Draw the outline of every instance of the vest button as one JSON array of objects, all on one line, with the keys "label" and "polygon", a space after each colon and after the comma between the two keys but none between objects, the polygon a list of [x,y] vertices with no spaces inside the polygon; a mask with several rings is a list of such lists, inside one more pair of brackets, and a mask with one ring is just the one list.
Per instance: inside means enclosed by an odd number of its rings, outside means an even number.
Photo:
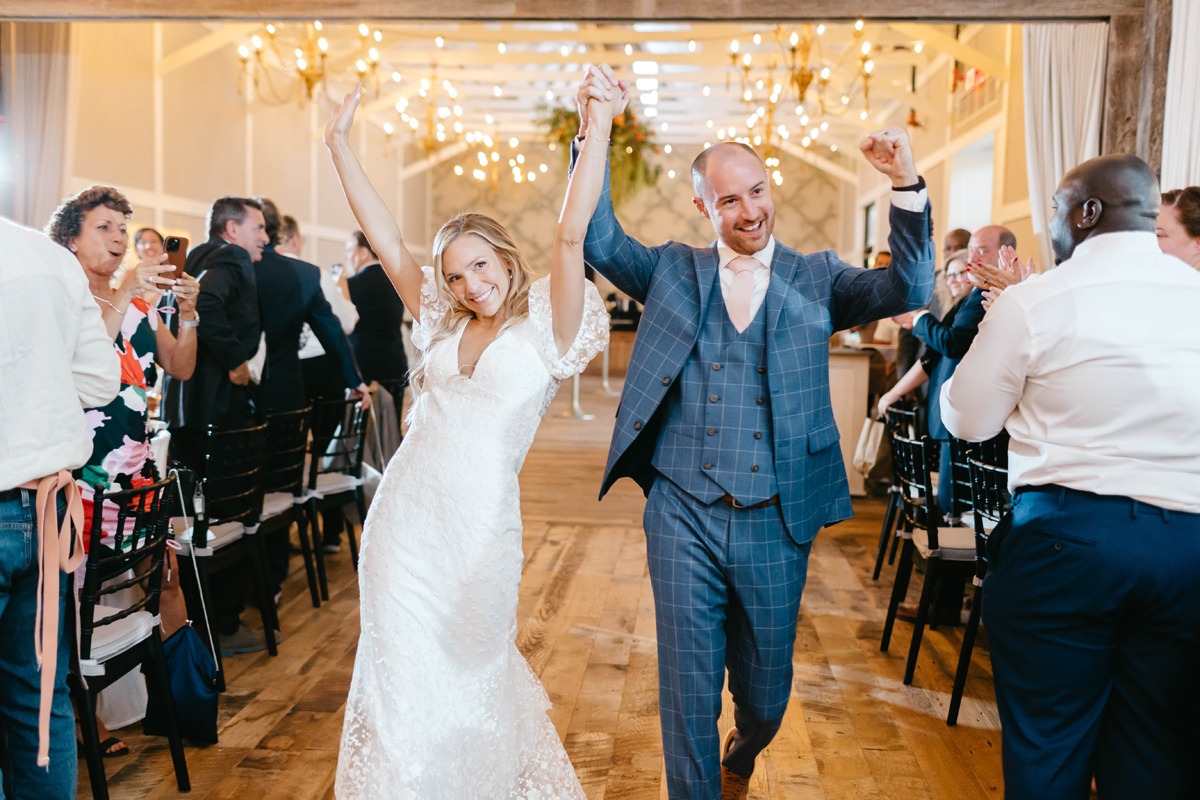
[{"label": "vest button", "polygon": [[714,394],[715,395],[711,395],[709,399],[711,403],[717,403],[719,398],[718,397],[718,396]]},{"label": "vest button", "polygon": [[713,370],[716,371],[721,369],[721,366],[719,362],[714,362],[712,366]]},{"label": "vest button", "polygon": [[633,425],[634,430],[639,430],[643,427],[643,423],[640,421],[635,421]]},{"label": "vest button", "polygon": [[712,428],[708,428],[706,432],[708,436],[712,436],[716,434],[716,430]]},{"label": "vest button", "polygon": [[760,406],[764,405],[765,400],[761,397],[759,397],[755,400],[756,404]]},{"label": "vest button", "polygon": [[762,438],[762,433],[760,432],[755,432],[753,435],[756,440],[761,440]]},{"label": "vest button", "polygon": [[671,381],[671,377],[664,377],[662,380],[662,384],[665,386],[669,385]]},{"label": "vest button", "polygon": [[761,374],[765,373],[766,369],[765,366],[759,366],[757,367],[757,371],[760,375]]},{"label": "vest button", "polygon": [[759,471],[759,466],[754,464],[751,468],[751,472],[756,473]]},{"label": "vest button", "polygon": [[706,470],[710,470],[712,467],[712,463],[710,462],[704,462],[703,467]]}]

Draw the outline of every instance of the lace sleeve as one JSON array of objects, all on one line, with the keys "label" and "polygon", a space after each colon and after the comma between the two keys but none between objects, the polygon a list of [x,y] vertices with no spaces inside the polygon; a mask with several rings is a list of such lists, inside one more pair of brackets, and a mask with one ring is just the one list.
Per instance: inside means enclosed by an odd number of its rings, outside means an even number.
[{"label": "lace sleeve", "polygon": [[412,344],[417,349],[423,351],[428,347],[430,340],[440,321],[448,309],[447,304],[438,297],[437,289],[432,266],[421,266],[423,277],[420,295],[420,320],[413,323],[412,330]]},{"label": "lace sleeve", "polygon": [[584,294],[584,308],[579,330],[567,352],[560,357],[554,338],[550,297],[550,277],[546,276],[533,283],[529,292],[529,316],[551,375],[560,380],[569,378],[583,371],[587,364],[606,347],[609,339],[609,319],[607,311],[594,284],[590,281],[585,281]]}]

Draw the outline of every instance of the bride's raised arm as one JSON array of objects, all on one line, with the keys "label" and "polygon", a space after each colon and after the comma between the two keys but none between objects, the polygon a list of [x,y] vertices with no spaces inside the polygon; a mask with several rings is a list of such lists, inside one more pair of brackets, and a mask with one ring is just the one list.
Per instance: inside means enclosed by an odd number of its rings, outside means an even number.
[{"label": "bride's raised arm", "polygon": [[420,266],[405,245],[401,232],[392,213],[371,183],[364,168],[349,143],[348,137],[362,94],[362,87],[359,83],[345,98],[340,106],[326,124],[324,138],[351,209],[363,232],[404,304],[415,319],[419,322],[422,273]]},{"label": "bride's raised arm", "polygon": [[583,246],[590,219],[602,192],[612,120],[623,112],[629,98],[628,89],[623,83],[609,88],[592,85],[586,111],[586,135],[568,183],[564,204],[558,223],[552,257],[550,292],[554,337],[560,356],[567,351],[578,333],[584,309],[584,263]]}]

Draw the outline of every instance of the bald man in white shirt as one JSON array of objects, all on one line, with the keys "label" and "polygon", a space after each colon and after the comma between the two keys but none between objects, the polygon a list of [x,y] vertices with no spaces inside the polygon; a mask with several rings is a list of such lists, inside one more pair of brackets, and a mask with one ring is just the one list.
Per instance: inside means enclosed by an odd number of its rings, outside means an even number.
[{"label": "bald man in white shirt", "polygon": [[[65,684],[70,652],[61,631],[69,577],[48,566],[38,578],[43,541],[58,552],[57,529],[47,531],[35,511],[38,498],[65,508],[52,487],[74,488],[69,475],[58,481],[58,472],[82,467],[92,452],[92,438],[82,408],[104,406],[118,394],[120,370],[118,358],[76,258],[44,235],[0,217],[0,644],[0,772],[4,781],[0,797],[74,800],[77,770],[73,712]],[[41,700],[43,687],[51,688],[48,704]],[[35,648],[35,634],[43,647],[39,658]],[[35,619],[50,628],[36,631]]]},{"label": "bald man in white shirt", "polygon": [[1090,160],[1066,175],[1058,190],[1050,230],[1059,267],[1006,289],[988,312],[975,341],[942,394],[943,422],[954,436],[983,441],[1006,427],[1010,434],[1009,483],[1014,492],[1012,517],[992,535],[984,614],[1003,729],[1003,761],[1006,796],[1023,800],[1087,798],[1093,772],[1100,797],[1166,800],[1196,796],[1194,768],[1197,680],[1200,670],[1200,315],[1200,274],[1159,251],[1154,234],[1160,194],[1150,167],[1134,156],[1116,155]]}]

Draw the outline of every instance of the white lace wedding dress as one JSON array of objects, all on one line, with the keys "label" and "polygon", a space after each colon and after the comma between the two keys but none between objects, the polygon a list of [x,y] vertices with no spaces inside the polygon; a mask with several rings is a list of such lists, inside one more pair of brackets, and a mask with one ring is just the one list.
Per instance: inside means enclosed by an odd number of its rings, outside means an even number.
[{"label": "white lace wedding dress", "polygon": [[[595,287],[588,282],[584,318],[575,343],[560,359],[552,336],[548,278],[531,286],[528,318],[513,324],[484,350],[471,377],[459,375],[457,353],[463,326],[428,351],[424,388],[414,401],[408,434],[386,470],[364,526],[360,559],[361,629],[342,736],[336,783],[336,797],[396,800],[555,800],[585,796],[546,710],[551,706],[542,686],[515,645],[518,586],[523,561],[517,476],[541,419],[561,380],[579,372],[608,342],[608,318]],[[414,344],[426,349],[431,325],[445,312],[435,301],[430,267],[422,291],[421,325],[414,325]]]}]

